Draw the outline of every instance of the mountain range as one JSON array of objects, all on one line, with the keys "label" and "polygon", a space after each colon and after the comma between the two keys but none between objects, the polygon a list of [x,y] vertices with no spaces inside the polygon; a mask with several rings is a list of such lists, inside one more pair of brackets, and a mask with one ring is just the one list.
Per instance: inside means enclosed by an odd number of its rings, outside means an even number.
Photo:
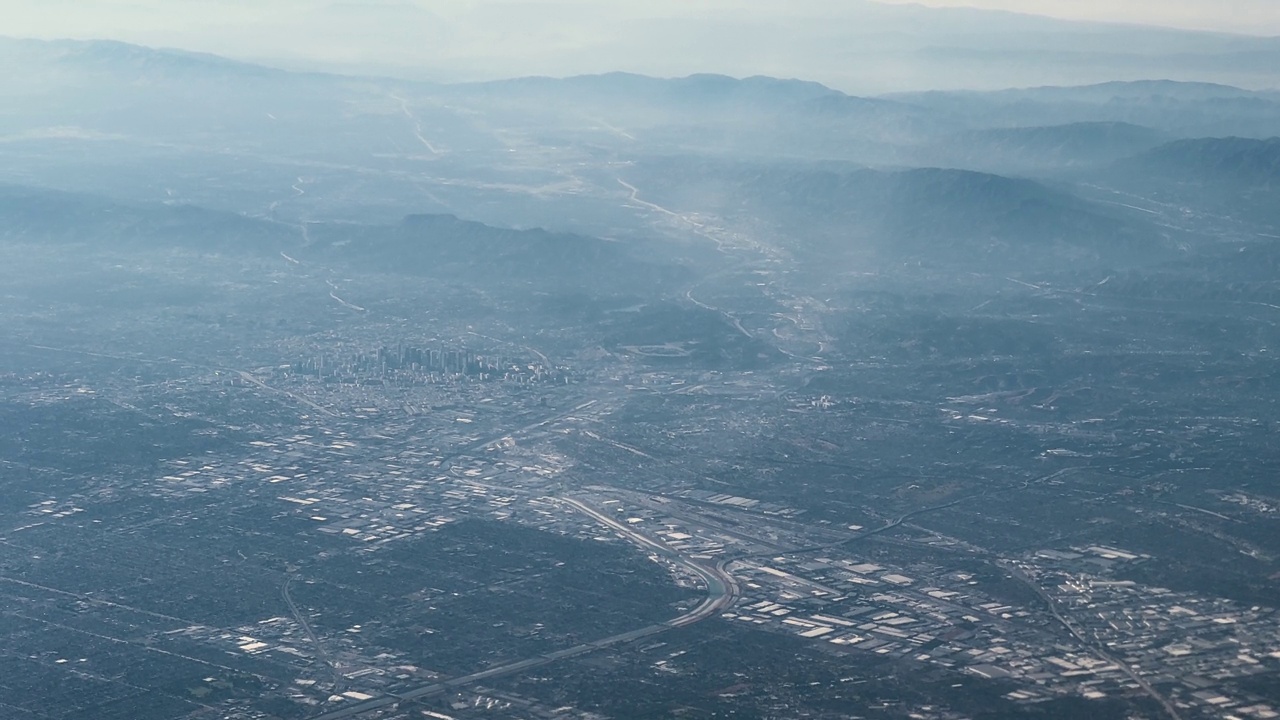
[{"label": "mountain range", "polygon": [[[1274,88],[1280,41],[1272,38],[1127,25],[1059,20],[1040,16],[967,8],[941,8],[851,0],[835,3],[804,0],[784,3],[668,2],[602,6],[580,0],[545,3],[490,2],[480,3],[404,2],[327,3],[279,1],[266,6],[184,5],[182,9],[154,0],[118,5],[105,25],[117,37],[146,44],[174,45],[296,68],[446,81],[492,79],[527,74],[563,76],[623,70],[649,75],[682,76],[700,72],[812,78],[849,92],[866,94],[906,89],[991,89],[1049,83],[1067,85],[1157,77]],[[8,32],[34,34],[58,19],[58,4],[15,0],[23,11],[14,13]]]},{"label": "mountain range", "polygon": [[305,228],[191,205],[119,202],[102,197],[23,186],[0,185],[0,239],[10,242],[78,247],[90,252],[143,253],[173,251],[277,259],[281,252],[296,260],[342,270],[356,270],[474,282],[575,293],[651,292],[686,275],[677,264],[641,258],[625,244],[574,234],[500,228],[447,215],[411,215],[398,224],[314,223]]},{"label": "mountain range", "polygon": [[[10,161],[0,181],[78,191],[125,204],[107,211],[80,196],[57,214],[70,233],[76,218],[110,227],[116,235],[151,237],[203,207],[230,213],[207,223],[245,237],[284,237],[308,226],[317,258],[400,272],[461,272],[480,257],[485,271],[527,282],[579,282],[661,284],[678,273],[671,263],[637,264],[637,254],[598,237],[644,237],[617,214],[623,180],[643,199],[670,212],[714,212],[738,222],[765,221],[801,252],[872,253],[885,262],[939,261],[1019,267],[1052,266],[1065,258],[1103,264],[1162,257],[1175,233],[1160,219],[1085,197],[1073,183],[1115,186],[1137,197],[1174,200],[1215,212],[1231,211],[1235,197],[1247,197],[1248,221],[1273,222],[1254,195],[1272,193],[1277,145],[1264,134],[1229,138],[1230,130],[1280,128],[1280,96],[1218,84],[1149,81],[983,92],[933,92],[862,98],[810,81],[704,74],[668,79],[617,73],[562,78],[533,77],[454,85],[288,72],[195,53],[150,49],[113,42],[4,41],[0,53],[19,70],[6,78],[25,99],[0,120]],[[573,210],[552,211],[551,196]]]}]

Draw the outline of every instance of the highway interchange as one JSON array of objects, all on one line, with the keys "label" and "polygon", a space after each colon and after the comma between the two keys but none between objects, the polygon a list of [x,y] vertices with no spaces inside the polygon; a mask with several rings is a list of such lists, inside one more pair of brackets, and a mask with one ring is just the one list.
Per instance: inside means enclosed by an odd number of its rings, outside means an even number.
[{"label": "highway interchange", "polygon": [[690,625],[714,616],[732,606],[741,593],[738,582],[725,570],[726,560],[708,565],[684,557],[662,544],[635,531],[577,499],[561,497],[556,502],[585,515],[646,551],[658,555],[698,576],[706,586],[707,597],[693,609],[671,620],[598,640],[420,687],[409,691],[356,703],[316,716],[313,720],[339,720],[399,704],[406,703],[484,681],[522,672],[617,645],[628,643],[673,629]]}]

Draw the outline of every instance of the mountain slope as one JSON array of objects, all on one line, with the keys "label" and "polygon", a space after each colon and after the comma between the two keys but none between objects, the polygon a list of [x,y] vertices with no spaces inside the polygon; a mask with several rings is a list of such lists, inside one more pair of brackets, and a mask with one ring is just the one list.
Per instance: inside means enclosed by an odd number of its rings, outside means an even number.
[{"label": "mountain slope", "polygon": [[1280,230],[1280,136],[1264,140],[1228,136],[1224,138],[1204,138],[1174,141],[1096,171],[1093,175],[1094,182],[1115,186],[1133,194],[1150,197],[1197,211],[1207,212],[1269,227],[1273,231]]},{"label": "mountain slope", "polygon": [[[794,157],[854,159],[864,162],[894,162],[900,158],[897,147],[921,142],[960,129],[940,113],[894,100],[850,96],[815,82],[759,76],[740,78],[710,74],[662,79],[623,72],[562,78],[532,77],[446,87],[438,91],[451,102],[464,102],[489,114],[533,124],[579,127],[594,134],[593,143],[610,144],[630,152],[638,145],[661,152],[685,152],[740,156],[780,155]],[[565,136],[561,142],[582,142],[582,136]]]},{"label": "mountain slope", "polygon": [[646,196],[669,208],[710,208],[737,223],[766,222],[798,251],[819,263],[836,263],[835,258],[849,255],[893,263],[922,261],[961,268],[988,266],[1008,269],[1060,267],[1063,262],[1089,264],[1146,261],[1158,257],[1166,247],[1162,232],[1141,220],[1036,182],[979,172],[930,168],[898,171],[796,167],[781,169],[771,166],[670,160],[652,165],[637,165],[629,182],[650,189]]},{"label": "mountain slope", "polygon": [[309,227],[310,244],[299,250],[299,258],[375,271],[425,276],[471,282],[480,287],[524,286],[559,292],[567,290],[608,294],[613,291],[650,292],[684,275],[680,267],[639,259],[626,244],[586,236],[535,229],[521,230],[499,228],[446,215],[413,215],[392,226],[331,224]]},{"label": "mountain slope", "polygon": [[960,133],[922,151],[921,156],[931,163],[994,172],[1031,172],[1066,169],[1112,162],[1153,148],[1168,140],[1167,135],[1154,129],[1120,122],[1082,122],[1063,125],[974,130]]},{"label": "mountain slope", "polygon": [[1043,87],[987,92],[927,92],[890,95],[885,97],[954,116],[975,128],[1056,126],[1077,123],[1119,122],[1148,127],[1176,137],[1227,136],[1268,137],[1280,134],[1280,98],[1271,93],[1256,92],[1219,84],[1163,81],[1135,81],[1131,82],[1110,82],[1087,86]]},{"label": "mountain slope", "polygon": [[[243,62],[216,55],[165,48],[153,48],[109,40],[55,40],[49,41],[0,37],[0,59],[10,68],[55,74],[60,83],[88,84],[105,80],[128,83],[239,82],[281,78],[292,74],[285,71],[261,65]],[[31,79],[10,74],[2,81],[1,87]]]},{"label": "mountain slope", "polygon": [[646,107],[677,105],[716,105],[763,106],[801,102],[818,98],[844,96],[839,92],[816,82],[757,76],[738,78],[716,74],[698,74],[668,79],[623,72],[573,76],[565,78],[532,77],[448,86],[447,93],[454,95],[588,102],[604,104],[621,103]]},{"label": "mountain slope", "polygon": [[1118,163],[1118,168],[1162,177],[1173,182],[1207,185],[1224,183],[1243,191],[1280,189],[1280,137],[1273,137],[1265,140],[1235,137],[1180,140],[1168,143]]},{"label": "mountain slope", "polygon": [[301,236],[297,228],[193,206],[118,202],[95,196],[13,185],[0,185],[0,238],[11,241],[71,244],[137,250],[180,248],[202,252],[274,253],[284,247],[298,244]]},{"label": "mountain slope", "polygon": [[312,223],[304,232],[299,227],[191,206],[118,202],[98,197],[0,184],[0,242],[143,254],[177,250],[233,256],[275,258],[282,252],[300,261],[334,268],[427,277],[447,282],[464,282],[491,293],[519,288],[598,295],[656,292],[667,283],[685,276],[680,266],[637,257],[626,244],[579,235],[501,228],[441,215],[412,215],[397,225],[362,225],[342,223]]}]

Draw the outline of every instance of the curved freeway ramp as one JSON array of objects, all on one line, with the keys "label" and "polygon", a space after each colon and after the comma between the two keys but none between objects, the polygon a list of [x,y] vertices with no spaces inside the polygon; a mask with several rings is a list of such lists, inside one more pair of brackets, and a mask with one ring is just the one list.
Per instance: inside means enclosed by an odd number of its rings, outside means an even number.
[{"label": "curved freeway ramp", "polygon": [[559,498],[560,502],[618,533],[644,550],[658,554],[698,575],[706,585],[707,597],[696,607],[677,618],[602,639],[442,681],[397,694],[354,703],[314,717],[313,720],[340,720],[419,699],[487,680],[519,673],[603,649],[632,642],[676,628],[688,626],[718,614],[732,605],[740,595],[739,583],[726,570],[723,561],[711,566],[705,565],[684,557],[666,546],[633,530],[582,502],[571,498]]}]

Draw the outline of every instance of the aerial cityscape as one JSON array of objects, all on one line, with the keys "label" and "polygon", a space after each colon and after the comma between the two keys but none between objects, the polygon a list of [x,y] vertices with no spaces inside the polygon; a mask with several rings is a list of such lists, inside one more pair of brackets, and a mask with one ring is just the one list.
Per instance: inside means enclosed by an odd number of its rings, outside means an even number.
[{"label": "aerial cityscape", "polygon": [[[1219,34],[990,15],[989,22],[1035,24],[1062,44],[1101,31],[1127,37],[1144,78],[1100,83],[859,93],[808,80],[703,73],[661,77],[621,72],[460,82],[282,66],[107,40],[0,39],[0,97],[0,668],[0,718],[19,720],[374,720],[756,718],[1273,720],[1280,717],[1280,44],[1255,36],[1252,60],[1232,53]],[[877,23],[958,11],[886,5]],[[1162,51],[1170,56],[1168,77],[1148,74]]]}]

